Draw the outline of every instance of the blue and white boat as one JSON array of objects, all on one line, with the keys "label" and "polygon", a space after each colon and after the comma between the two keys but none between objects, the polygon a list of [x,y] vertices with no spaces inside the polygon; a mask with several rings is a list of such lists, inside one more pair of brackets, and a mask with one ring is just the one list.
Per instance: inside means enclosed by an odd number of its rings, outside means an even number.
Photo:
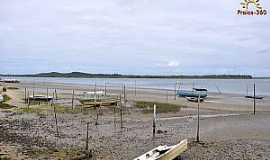
[{"label": "blue and white boat", "polygon": [[208,90],[204,88],[193,88],[192,91],[188,90],[178,90],[176,94],[177,96],[182,97],[199,97],[200,94],[200,98],[206,98],[208,94],[207,93]]}]

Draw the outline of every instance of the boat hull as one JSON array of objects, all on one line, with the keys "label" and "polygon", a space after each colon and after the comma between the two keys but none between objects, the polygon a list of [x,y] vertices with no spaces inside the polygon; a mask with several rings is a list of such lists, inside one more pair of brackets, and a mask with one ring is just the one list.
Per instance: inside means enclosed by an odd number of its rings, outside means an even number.
[{"label": "boat hull", "polygon": [[199,94],[201,98],[203,98],[207,97],[207,93],[206,92],[202,92],[200,93],[196,91],[181,90],[177,91],[176,95],[180,97],[199,97]]},{"label": "boat hull", "polygon": [[133,160],[172,160],[176,158],[182,153],[186,150],[187,150],[187,145],[188,143],[186,138],[185,140],[183,140],[179,143],[177,145],[169,146],[159,146],[153,149],[138,157]]}]

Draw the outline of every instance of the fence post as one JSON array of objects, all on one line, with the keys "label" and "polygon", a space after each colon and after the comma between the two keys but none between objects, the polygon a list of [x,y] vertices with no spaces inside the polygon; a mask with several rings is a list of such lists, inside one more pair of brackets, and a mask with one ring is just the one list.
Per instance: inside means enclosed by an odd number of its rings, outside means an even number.
[{"label": "fence post", "polygon": [[55,95],[53,91],[53,94],[51,106],[54,104]]},{"label": "fence post", "polygon": [[58,98],[57,94],[57,90],[55,88],[55,97],[56,101]]},{"label": "fence post", "polygon": [[27,105],[27,99],[26,92],[27,92],[25,87],[24,92],[25,105],[26,103]]},{"label": "fence post", "polygon": [[28,108],[29,110],[30,104],[30,99],[29,94],[30,94],[28,89],[27,94],[28,99],[27,97]]},{"label": "fence post", "polygon": [[177,83],[176,81],[175,85],[174,98],[176,101],[177,88]]},{"label": "fence post", "polygon": [[254,96],[253,109],[253,113],[255,116],[256,110],[256,87],[254,82],[254,89],[253,87],[254,91]]},{"label": "fence post", "polygon": [[54,109],[54,115],[56,127],[56,131],[57,137],[59,135],[58,124],[57,116],[56,109],[55,105],[53,105]]},{"label": "fence post", "polygon": [[47,102],[49,105],[49,91],[47,87]]},{"label": "fence post", "polygon": [[126,88],[124,83],[124,104],[126,108]]},{"label": "fence post", "polygon": [[107,89],[106,82],[105,80],[104,91],[105,89],[104,93],[105,91],[105,97],[107,94]]},{"label": "fence post", "polygon": [[153,111],[153,135],[155,138],[156,128],[156,104],[154,104]]},{"label": "fence post", "polygon": [[72,109],[74,109],[74,90],[72,90]]},{"label": "fence post", "polygon": [[86,146],[85,150],[88,151],[89,146],[88,148],[89,139],[89,136],[88,131],[89,133],[88,129],[89,131],[89,122],[87,122],[87,126],[86,137]]},{"label": "fence post", "polygon": [[200,121],[199,116],[199,112],[200,98],[200,91],[198,97],[198,102],[197,115],[197,130],[196,141],[199,142],[199,119]]},{"label": "fence post", "polygon": [[122,109],[123,111],[122,104],[122,98],[120,94],[120,118],[121,128],[123,128],[123,120],[122,115],[123,117]]}]

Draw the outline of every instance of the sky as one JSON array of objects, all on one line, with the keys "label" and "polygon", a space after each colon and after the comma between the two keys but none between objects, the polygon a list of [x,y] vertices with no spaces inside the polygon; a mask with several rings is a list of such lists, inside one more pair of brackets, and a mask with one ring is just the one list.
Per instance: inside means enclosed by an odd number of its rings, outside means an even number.
[{"label": "sky", "polygon": [[270,76],[270,0],[260,0],[261,6],[268,11],[268,16],[245,16],[237,15],[237,10],[241,9],[240,4],[241,0],[225,0],[221,1],[213,0],[191,0],[185,1],[173,0],[72,0],[0,0],[0,74],[25,74],[57,71],[58,72],[69,72],[76,71],[92,73],[148,74],[170,75],[177,74],[248,74],[256,76]]}]

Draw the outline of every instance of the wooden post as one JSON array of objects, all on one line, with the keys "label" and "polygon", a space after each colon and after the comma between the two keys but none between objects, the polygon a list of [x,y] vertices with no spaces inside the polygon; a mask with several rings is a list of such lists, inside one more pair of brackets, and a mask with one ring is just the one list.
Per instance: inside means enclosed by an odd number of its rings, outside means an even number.
[{"label": "wooden post", "polygon": [[47,101],[49,105],[49,92],[47,87]]},{"label": "wooden post", "polygon": [[53,96],[51,106],[52,104],[53,106],[54,102],[55,95],[53,91]]},{"label": "wooden post", "polygon": [[95,83],[94,97],[94,104],[96,111],[96,121],[95,125],[98,125],[98,115],[99,117],[98,107],[96,101],[96,85]]},{"label": "wooden post", "polygon": [[[114,128],[116,125],[116,108],[115,104],[113,109],[114,113]],[[118,101],[118,96],[117,99]]]},{"label": "wooden post", "polygon": [[27,97],[28,108],[29,110],[30,105],[30,101],[29,94],[30,94],[28,89],[27,94],[28,99]]},{"label": "wooden post", "polygon": [[197,115],[197,130],[196,141],[199,142],[199,112],[200,98],[200,93],[199,91],[198,102]]},{"label": "wooden post", "polygon": [[57,95],[57,90],[55,89],[54,93],[55,91],[55,98],[57,101],[58,96]]},{"label": "wooden post", "polygon": [[72,109],[74,109],[74,90],[72,90]]},{"label": "wooden post", "polygon": [[96,120],[95,125],[98,125],[99,112],[99,110],[97,106],[95,107],[96,109]]},{"label": "wooden post", "polygon": [[96,83],[95,81],[94,89],[94,93],[96,93]]},{"label": "wooden post", "polygon": [[136,84],[136,79],[135,82],[135,97],[136,95],[136,89],[137,91]]},{"label": "wooden post", "polygon": [[106,80],[105,82],[104,89],[105,95],[106,97],[107,91]]},{"label": "wooden post", "polygon": [[58,122],[57,117],[56,108],[54,104],[54,115],[56,126],[56,131],[57,137],[59,135],[58,126]]},{"label": "wooden post", "polygon": [[124,83],[124,104],[126,108],[126,88]]},{"label": "wooden post", "polygon": [[154,104],[153,110],[154,108],[153,113],[153,136],[155,136],[156,130],[156,104]]},{"label": "wooden post", "polygon": [[254,89],[253,87],[254,91],[254,98],[253,109],[253,113],[255,116],[256,110],[256,87],[254,82]]},{"label": "wooden post", "polygon": [[89,138],[89,133],[88,135],[89,129],[89,122],[87,122],[87,126],[86,137],[86,145],[85,150],[88,151],[88,150],[89,146],[88,148]]},{"label": "wooden post", "polygon": [[24,94],[25,104],[27,104],[27,94],[26,96],[27,92],[26,87],[24,90]]},{"label": "wooden post", "polygon": [[174,90],[175,88],[174,93],[174,98],[176,101],[177,88],[177,82],[175,82],[175,86]]},{"label": "wooden post", "polygon": [[123,128],[123,120],[122,115],[123,117],[122,109],[123,111],[122,104],[122,99],[120,94],[120,118],[121,128]]}]

